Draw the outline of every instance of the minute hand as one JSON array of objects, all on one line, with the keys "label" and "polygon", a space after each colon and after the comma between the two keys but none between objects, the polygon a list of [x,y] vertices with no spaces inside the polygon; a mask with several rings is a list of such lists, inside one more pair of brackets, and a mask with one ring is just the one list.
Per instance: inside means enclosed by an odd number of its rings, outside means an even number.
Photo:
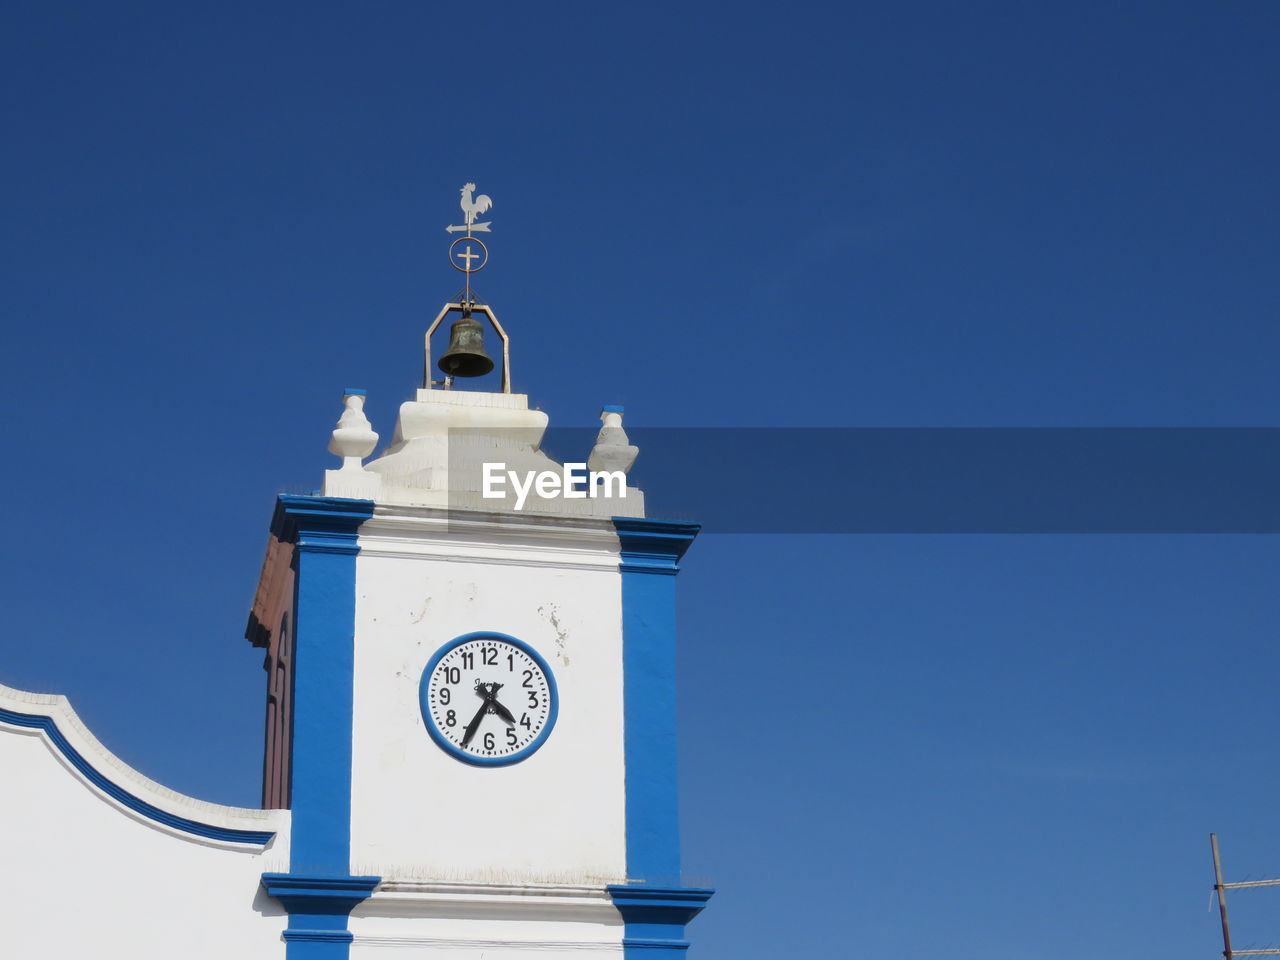
[{"label": "minute hand", "polygon": [[482,704],[474,716],[465,729],[461,745],[465,747],[471,742],[490,704],[487,699]]}]

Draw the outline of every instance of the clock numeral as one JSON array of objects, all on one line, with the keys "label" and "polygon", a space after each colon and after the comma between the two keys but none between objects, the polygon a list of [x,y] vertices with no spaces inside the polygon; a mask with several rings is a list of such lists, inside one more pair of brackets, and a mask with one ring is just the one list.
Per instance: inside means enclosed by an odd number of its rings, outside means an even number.
[{"label": "clock numeral", "polygon": [[520,725],[526,728],[531,729],[531,723],[527,713],[522,713],[520,721],[519,720]]},{"label": "clock numeral", "polygon": [[490,647],[481,649],[484,665],[496,665],[498,661],[498,652],[496,648]]},{"label": "clock numeral", "polygon": [[447,726],[452,727],[456,725],[456,715],[454,710],[450,710],[446,712],[445,722]]},{"label": "clock numeral", "polygon": [[539,705],[539,701],[537,695],[534,691],[529,691],[528,694],[529,704],[530,708],[537,708]]},{"label": "clock numeral", "polygon": [[486,732],[484,735],[483,741],[485,749],[490,750],[495,749],[495,741],[492,732]]},{"label": "clock numeral", "polygon": [[446,683],[456,684],[460,682],[460,670],[456,667],[445,667],[443,670],[443,675]]},{"label": "clock numeral", "polygon": [[513,746],[517,745],[519,741],[519,737],[513,727],[507,727],[506,732],[507,742],[509,746]]},{"label": "clock numeral", "polygon": [[522,686],[526,688],[532,687],[532,679],[534,675],[532,670],[523,670],[522,674],[524,678]]},{"label": "clock numeral", "polygon": [[470,669],[474,667],[474,653],[470,652],[464,652],[461,656],[464,668]]},{"label": "clock numeral", "polygon": [[514,672],[514,658],[513,654],[509,653],[508,658],[509,672]]},{"label": "clock numeral", "polygon": [[442,687],[438,694],[438,698],[441,704],[448,705],[451,701],[451,690],[447,687]]}]

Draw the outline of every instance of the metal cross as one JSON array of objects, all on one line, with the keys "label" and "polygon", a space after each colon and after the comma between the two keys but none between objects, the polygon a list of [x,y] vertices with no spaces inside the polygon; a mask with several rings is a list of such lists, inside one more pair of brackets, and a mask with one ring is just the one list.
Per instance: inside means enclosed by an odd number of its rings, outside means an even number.
[{"label": "metal cross", "polygon": [[465,253],[454,254],[457,258],[466,261],[466,265],[464,271],[468,273],[473,272],[471,261],[475,259],[479,259],[480,255],[472,253],[472,247],[468,244],[465,248]]}]

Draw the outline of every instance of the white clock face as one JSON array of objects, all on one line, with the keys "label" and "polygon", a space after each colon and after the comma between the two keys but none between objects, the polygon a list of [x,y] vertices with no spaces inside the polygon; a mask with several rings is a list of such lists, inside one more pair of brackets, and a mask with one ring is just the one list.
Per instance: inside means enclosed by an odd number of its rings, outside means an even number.
[{"label": "white clock face", "polygon": [[505,765],[523,759],[539,747],[553,726],[557,710],[557,691],[548,665],[532,648],[514,638],[499,634],[470,634],[450,642],[435,655],[423,676],[420,690],[422,711],[430,734],[443,749],[460,759],[478,765]]}]

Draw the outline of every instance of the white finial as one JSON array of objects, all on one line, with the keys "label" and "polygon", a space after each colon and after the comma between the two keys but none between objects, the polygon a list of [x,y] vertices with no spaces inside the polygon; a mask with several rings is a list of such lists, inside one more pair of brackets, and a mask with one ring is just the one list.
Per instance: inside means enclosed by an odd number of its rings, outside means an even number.
[{"label": "white finial", "polygon": [[362,469],[362,460],[372,452],[379,438],[364,412],[366,394],[364,390],[348,389],[344,395],[344,410],[332,434],[328,447],[328,451],[343,458],[342,471]]},{"label": "white finial", "polygon": [[590,454],[587,468],[592,471],[619,471],[625,474],[629,471],[638,455],[638,447],[630,444],[626,433],[622,426],[622,418],[624,410],[623,406],[607,405],[602,408],[601,415],[602,426],[597,436],[597,441]]}]

